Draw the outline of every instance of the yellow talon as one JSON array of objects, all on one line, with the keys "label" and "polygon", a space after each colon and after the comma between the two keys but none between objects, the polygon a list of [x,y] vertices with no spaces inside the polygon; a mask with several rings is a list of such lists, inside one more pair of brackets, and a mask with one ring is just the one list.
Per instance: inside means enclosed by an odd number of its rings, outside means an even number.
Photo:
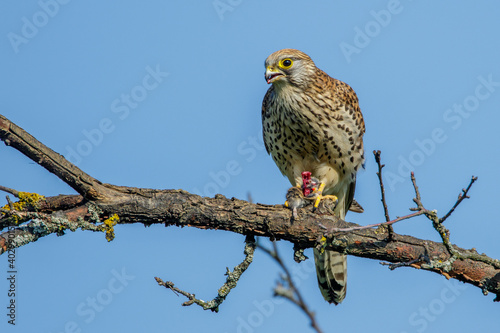
[{"label": "yellow talon", "polygon": [[338,197],[334,195],[327,195],[323,196],[322,193],[324,189],[325,185],[324,183],[321,183],[317,191],[319,193],[317,197],[316,198],[314,205],[314,209],[318,207],[321,200],[327,198],[333,200],[334,202],[338,200]]},{"label": "yellow talon", "polygon": [[316,199],[314,204],[314,208],[316,208],[318,207],[322,197],[322,192],[325,186],[325,184],[323,183],[321,183],[317,191],[319,192],[319,193]]},{"label": "yellow talon", "polygon": [[289,205],[288,201],[285,201],[284,205],[285,207],[289,207]]}]

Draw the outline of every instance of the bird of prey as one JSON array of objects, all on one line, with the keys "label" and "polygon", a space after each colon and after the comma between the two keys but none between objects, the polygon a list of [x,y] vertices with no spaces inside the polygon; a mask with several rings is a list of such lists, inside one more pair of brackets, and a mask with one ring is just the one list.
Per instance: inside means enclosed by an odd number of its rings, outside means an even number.
[{"label": "bird of prey", "polygon": [[[317,67],[311,58],[303,52],[293,49],[283,49],[269,55],[265,62],[265,78],[268,84],[272,84],[264,98],[262,108],[263,137],[266,149],[282,172],[293,186],[287,194],[288,205],[297,217],[297,208],[304,207],[304,193],[296,189],[304,189],[303,172],[309,172],[318,184],[313,191],[315,208],[324,197],[338,201],[332,213],[343,220],[353,201],[357,171],[364,165],[363,136],[365,129],[364,120],[359,107],[357,95],[349,85],[331,77]],[[324,298],[330,303],[338,304],[345,298],[347,273],[346,256],[334,251],[322,251],[314,249],[316,268],[319,287]]]}]

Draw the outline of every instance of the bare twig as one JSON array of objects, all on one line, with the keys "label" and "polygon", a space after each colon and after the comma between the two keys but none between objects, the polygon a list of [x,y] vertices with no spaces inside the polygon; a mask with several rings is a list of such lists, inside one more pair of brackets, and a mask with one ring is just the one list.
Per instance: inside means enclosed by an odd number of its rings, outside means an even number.
[{"label": "bare twig", "polygon": [[[449,229],[445,228],[438,216],[436,211],[432,211],[425,209],[421,201],[421,198],[414,174],[412,171],[411,176],[412,181],[416,194],[416,198],[413,199],[418,208],[413,209],[426,215],[427,218],[432,221],[434,229],[439,233],[443,244],[451,256],[448,261],[452,262],[457,259],[470,259],[483,262],[491,265],[500,270],[500,261],[482,256],[476,253],[468,252],[468,253],[455,249],[450,240],[450,234]],[[469,190],[471,185],[477,178],[473,176],[470,184],[464,194]],[[452,212],[454,208],[449,211]]]},{"label": "bare twig", "polygon": [[461,194],[460,193],[456,202],[447,214],[441,218],[439,220],[440,223],[443,223],[454,211],[463,200],[466,199],[470,198],[467,194],[471,187],[478,178],[474,176],[472,176],[471,180],[467,188],[466,189],[462,189],[462,193]]},{"label": "bare twig", "polygon": [[390,221],[390,218],[388,209],[385,197],[385,190],[383,182],[382,171],[382,170],[385,166],[385,164],[381,164],[381,152],[380,150],[374,151],[376,150],[373,151],[375,158],[376,162],[378,166],[378,172],[376,173],[378,177],[381,191],[381,200],[383,205],[385,217],[387,222]]},{"label": "bare twig", "polygon": [[418,186],[417,186],[415,177],[414,172],[411,172],[411,179],[415,192],[415,197],[413,200],[417,206],[417,208],[414,208],[410,210],[425,210],[421,201],[421,197]]},{"label": "bare twig", "polygon": [[231,290],[236,287],[238,281],[253,260],[253,256],[256,246],[254,236],[247,236],[245,242],[245,251],[244,249],[245,258],[242,263],[238,264],[233,270],[232,273],[228,268],[226,274],[227,276],[226,281],[218,291],[218,295],[212,300],[207,302],[196,298],[194,294],[186,292],[174,286],[174,283],[169,281],[165,282],[156,276],[155,279],[159,285],[178,293],[190,299],[182,304],[184,306],[188,306],[194,304],[201,306],[205,310],[210,310],[214,312],[219,312],[219,307],[224,301]]},{"label": "bare twig", "polygon": [[[383,206],[385,217],[387,222],[391,221],[390,220],[390,217],[386,201],[385,194],[385,188],[383,183],[382,170],[385,166],[385,164],[381,164],[381,151],[379,150],[375,151],[375,149],[373,152],[376,162],[378,166],[378,172],[376,173],[378,177],[380,186],[381,194],[381,199]],[[389,240],[392,240],[394,231],[392,225],[387,225],[388,237]]]},{"label": "bare twig", "polygon": [[6,187],[0,185],[0,191],[3,191],[11,194],[18,198],[19,198],[19,191]]},{"label": "bare twig", "polygon": [[247,200],[249,203],[253,203],[253,199],[251,194],[249,191],[247,194]]},{"label": "bare twig", "polygon": [[417,211],[417,212],[400,217],[398,217],[395,219],[390,221],[372,224],[363,226],[359,226],[344,228],[339,228],[335,227],[331,228],[328,228],[321,224],[318,225],[326,230],[327,230],[327,234],[329,234],[335,232],[350,232],[358,230],[362,230],[369,229],[382,226],[390,226],[395,223],[408,219],[421,215],[425,214],[427,212],[425,211]]},{"label": "bare twig", "polygon": [[8,203],[8,205],[11,211],[15,211],[15,208],[13,203],[8,195],[7,194],[6,199]]},{"label": "bare twig", "polygon": [[277,244],[273,240],[273,250],[270,250],[263,246],[257,243],[257,247],[266,253],[274,259],[285,273],[284,280],[288,286],[288,289],[281,284],[279,282],[277,286],[274,290],[275,296],[279,296],[283,297],[287,299],[300,308],[306,315],[310,320],[311,326],[316,332],[321,333],[322,331],[317,322],[315,317],[315,313],[310,310],[304,300],[300,292],[293,282],[292,276],[290,272],[284,263],[278,252]]},{"label": "bare twig", "polygon": [[412,182],[415,192],[415,197],[413,200],[417,206],[417,208],[409,208],[412,210],[424,213],[428,219],[432,221],[434,229],[438,232],[441,237],[443,243],[452,257],[457,253],[453,248],[449,240],[449,231],[441,224],[437,215],[436,211],[430,211],[424,208],[421,198],[418,186],[417,186],[415,177],[414,172],[411,172],[411,178]]},{"label": "bare twig", "polygon": [[194,294],[189,293],[182,290],[176,287],[175,287],[173,282],[169,281],[164,282],[161,278],[155,277],[156,282],[161,286],[163,286],[168,289],[172,290],[176,296],[180,296],[178,295],[181,294],[189,299],[190,300],[185,302],[181,305],[186,306],[188,306],[198,301],[199,302],[203,302],[205,305],[205,302],[196,299]]},{"label": "bare twig", "polygon": [[391,270],[393,270],[400,267],[405,267],[412,266],[419,262],[424,261],[428,262],[428,258],[424,255],[422,254],[417,258],[413,260],[411,260],[407,262],[391,263],[381,262],[380,264],[382,265],[389,266],[388,268]]}]

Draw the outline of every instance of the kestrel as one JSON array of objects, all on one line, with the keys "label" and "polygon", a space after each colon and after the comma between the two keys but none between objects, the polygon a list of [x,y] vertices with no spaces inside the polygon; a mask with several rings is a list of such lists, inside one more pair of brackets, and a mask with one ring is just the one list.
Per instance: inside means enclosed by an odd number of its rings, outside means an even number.
[{"label": "kestrel", "polygon": [[[349,85],[331,77],[317,67],[310,57],[301,51],[293,49],[284,49],[271,54],[265,61],[265,78],[268,84],[272,84],[264,97],[262,109],[263,132],[265,147],[281,171],[294,187],[303,188],[302,173],[308,171],[320,184],[315,192],[317,200],[315,207],[325,195],[338,200],[333,213],[343,220],[353,201],[357,171],[364,165],[363,136],[365,129],[363,117],[359,107],[357,95]],[[346,256],[334,251],[321,252],[315,248],[314,252],[318,282],[322,295],[328,302],[338,304],[345,298],[347,277]],[[300,191],[290,189],[287,197],[293,198],[290,204],[295,217],[297,210],[304,205],[297,197]]]}]

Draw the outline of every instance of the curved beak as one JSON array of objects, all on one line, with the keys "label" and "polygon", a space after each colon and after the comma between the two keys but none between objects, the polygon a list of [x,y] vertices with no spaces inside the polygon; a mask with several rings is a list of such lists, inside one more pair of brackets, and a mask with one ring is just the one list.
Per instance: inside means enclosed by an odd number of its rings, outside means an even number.
[{"label": "curved beak", "polygon": [[266,67],[265,78],[268,84],[270,84],[279,79],[284,75],[275,68],[270,66]]}]

